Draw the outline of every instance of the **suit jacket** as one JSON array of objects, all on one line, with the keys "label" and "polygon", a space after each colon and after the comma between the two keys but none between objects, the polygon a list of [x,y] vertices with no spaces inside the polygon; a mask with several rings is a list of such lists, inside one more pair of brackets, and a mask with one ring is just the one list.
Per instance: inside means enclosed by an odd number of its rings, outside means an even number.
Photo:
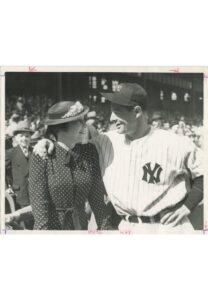
[{"label": "suit jacket", "polygon": [[30,146],[28,150],[29,154],[28,158],[24,155],[20,146],[18,146],[13,148],[6,151],[6,174],[8,174],[10,169],[11,170],[12,178],[10,178],[9,183],[7,180],[7,184],[10,184],[17,195],[17,203],[22,207],[23,207],[30,204],[29,197],[29,188],[28,184],[29,172],[29,165],[30,157],[32,153],[32,149]]}]

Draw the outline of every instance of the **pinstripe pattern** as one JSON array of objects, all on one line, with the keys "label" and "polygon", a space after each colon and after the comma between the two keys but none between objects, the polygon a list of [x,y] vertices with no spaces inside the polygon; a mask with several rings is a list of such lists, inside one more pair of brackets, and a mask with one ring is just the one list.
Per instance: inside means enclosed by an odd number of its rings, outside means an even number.
[{"label": "pinstripe pattern", "polygon": [[[114,131],[109,132],[98,136],[93,140],[99,153],[101,170],[107,192],[114,206],[119,214],[132,214],[140,216],[153,216],[165,208],[173,206],[181,201],[185,196],[189,187],[188,183],[190,174],[193,178],[202,175],[201,164],[197,150],[193,143],[188,138],[179,136],[173,133],[158,129],[153,129],[145,137],[132,141],[126,140],[125,136]],[[159,182],[150,183],[149,181],[157,179],[157,171],[160,176]],[[152,177],[148,170],[154,170],[155,167],[155,171]],[[144,175],[145,169],[147,170],[146,177],[147,182]]]}]

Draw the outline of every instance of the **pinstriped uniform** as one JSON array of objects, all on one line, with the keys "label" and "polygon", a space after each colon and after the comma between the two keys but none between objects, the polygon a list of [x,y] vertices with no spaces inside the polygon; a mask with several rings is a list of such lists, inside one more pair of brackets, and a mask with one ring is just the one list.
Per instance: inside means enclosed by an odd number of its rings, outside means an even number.
[{"label": "pinstriped uniform", "polygon": [[171,132],[159,129],[151,129],[147,135],[139,139],[132,141],[126,139],[125,135],[113,131],[97,136],[93,141],[97,148],[99,154],[101,170],[105,186],[109,197],[117,212],[122,215],[153,216],[160,212],[164,209],[175,205],[183,200],[190,188],[190,178],[194,178],[202,175],[202,169],[200,155],[199,151],[191,141],[186,137],[179,136]]}]

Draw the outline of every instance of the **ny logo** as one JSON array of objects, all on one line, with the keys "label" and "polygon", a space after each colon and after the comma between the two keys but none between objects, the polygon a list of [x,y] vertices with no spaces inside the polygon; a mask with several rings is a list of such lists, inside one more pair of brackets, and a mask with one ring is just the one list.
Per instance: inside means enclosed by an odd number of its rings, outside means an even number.
[{"label": "ny logo", "polygon": [[156,163],[155,164],[154,169],[151,169],[151,163],[149,163],[151,162],[147,163],[143,166],[143,170],[144,172],[142,180],[143,180],[149,183],[154,183],[152,184],[160,182],[160,175],[162,171],[162,169],[160,165]]}]

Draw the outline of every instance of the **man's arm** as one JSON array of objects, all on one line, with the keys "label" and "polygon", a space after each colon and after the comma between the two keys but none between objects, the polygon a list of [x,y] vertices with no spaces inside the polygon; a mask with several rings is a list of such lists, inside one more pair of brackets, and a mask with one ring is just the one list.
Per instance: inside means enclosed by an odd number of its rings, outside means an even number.
[{"label": "man's arm", "polygon": [[[46,138],[41,139],[34,147],[34,148],[33,152],[37,155],[38,155],[43,159],[47,159],[48,157],[49,154],[50,156],[53,152],[54,148],[54,141],[50,139],[48,139],[48,137],[50,134],[50,132],[47,132],[46,134]],[[88,133],[91,132],[90,139],[88,135],[87,141],[91,142],[96,145],[96,143],[94,139],[95,138],[99,135],[95,128],[94,130],[96,131],[92,134],[92,129],[88,128]]]},{"label": "man's arm", "polygon": [[172,226],[176,226],[182,219],[190,214],[194,209],[203,199],[203,176],[199,176],[201,177],[196,177],[193,181],[192,187],[190,191],[188,193],[182,206],[174,211],[169,211],[162,217],[161,222],[161,223],[166,225],[168,224],[172,224]]},{"label": "man's arm", "polygon": [[187,195],[185,199],[184,205],[192,212],[197,205],[203,200],[203,176],[200,176],[195,178],[194,177],[192,187],[188,194]]},{"label": "man's arm", "polygon": [[192,141],[188,141],[185,145],[186,152],[184,158],[184,166],[187,171],[190,175],[191,187],[190,191],[187,194],[185,198],[182,206],[174,211],[169,211],[162,217],[161,222],[163,224],[171,224],[175,226],[186,216],[188,216],[194,209],[203,199],[203,185],[202,162],[202,151],[195,146]]}]

